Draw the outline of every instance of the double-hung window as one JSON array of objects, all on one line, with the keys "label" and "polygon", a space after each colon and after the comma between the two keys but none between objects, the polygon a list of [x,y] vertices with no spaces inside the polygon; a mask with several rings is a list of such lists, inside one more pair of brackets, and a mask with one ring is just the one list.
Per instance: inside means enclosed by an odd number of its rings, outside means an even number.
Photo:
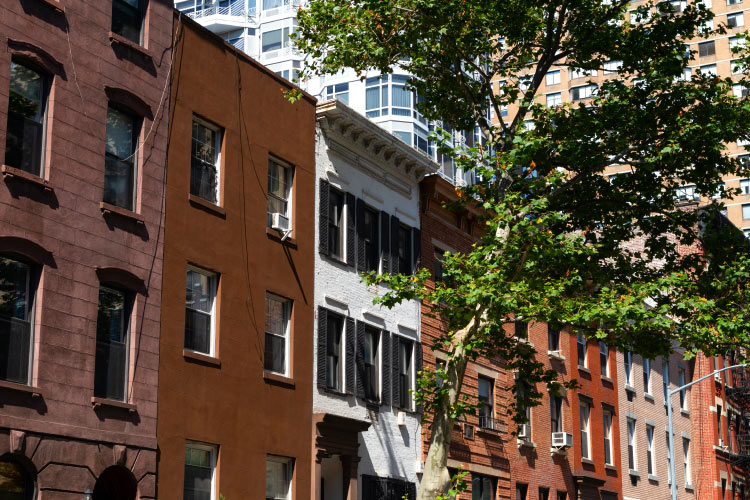
[{"label": "double-hung window", "polygon": [[495,500],[496,492],[496,486],[497,482],[495,478],[478,474],[472,473],[472,500]]},{"label": "double-hung window", "polygon": [[514,335],[517,339],[522,340],[528,340],[528,322],[522,321],[514,321]]},{"label": "double-hung window", "polygon": [[132,307],[130,294],[123,291],[105,286],[99,286],[98,312],[97,316],[95,365],[94,396],[114,400],[125,401],[128,387],[128,364],[130,313]]},{"label": "double-hung window", "polygon": [[388,85],[389,79],[389,75],[383,75],[378,77],[368,78],[365,83],[366,89],[366,116],[372,118],[383,116],[389,115],[389,109],[388,105],[389,101]]},{"label": "double-hung window", "polygon": [[294,459],[290,458],[271,455],[267,455],[266,474],[266,500],[287,500],[291,498]]},{"label": "double-hung window", "polygon": [[550,71],[546,73],[545,78],[546,85],[549,86],[560,84],[560,73],[559,69],[554,71]]},{"label": "double-hung window", "polygon": [[625,384],[632,387],[633,383],[632,374],[632,355],[631,351],[624,351],[624,360],[625,380]]},{"label": "double-hung window", "polygon": [[737,13],[727,14],[727,26],[731,28],[744,26],[744,17],[743,12],[735,12]]},{"label": "double-hung window", "polygon": [[412,406],[412,397],[411,392],[413,388],[412,376],[412,359],[413,343],[400,338],[398,342],[399,346],[398,353],[399,396],[399,407],[403,409],[410,410]]},{"label": "double-hung window", "polygon": [[391,75],[391,98],[392,114],[396,116],[411,116],[412,112],[412,91],[407,90],[406,83],[408,77],[403,75]]},{"label": "double-hung window", "polygon": [[[680,406],[681,410],[687,410],[688,408],[687,404],[686,389],[684,388],[679,391],[680,402]],[[686,383],[686,372],[684,368],[678,368],[678,383],[680,387],[684,386]]]},{"label": "double-hung window", "polygon": [[669,371],[669,362],[666,356],[662,361],[662,381],[663,393],[665,404],[669,404],[670,401],[668,396],[669,392],[669,384],[670,380]]},{"label": "double-hung window", "polygon": [[719,446],[723,446],[724,442],[723,438],[722,419],[721,417],[722,413],[722,409],[721,405],[716,404],[716,411],[717,433],[719,442]]},{"label": "double-hung window", "polygon": [[479,376],[478,379],[478,391],[479,413],[479,427],[482,428],[494,429],[495,427],[493,408],[494,398],[494,381],[488,378]]},{"label": "double-hung window", "polygon": [[596,95],[597,87],[595,84],[581,86],[570,88],[570,101],[576,101],[585,99],[590,98]]},{"label": "double-hung window", "polygon": [[187,269],[186,286],[185,346],[186,349],[211,356],[215,356],[216,308],[216,296],[218,276],[214,273],[199,269],[191,266]]},{"label": "double-hung window", "polygon": [[554,92],[556,93],[551,93],[546,95],[546,106],[549,107],[553,107],[558,106],[562,104],[562,100],[561,93],[559,92]]},{"label": "double-hung window", "polygon": [[433,268],[434,282],[444,281],[444,276],[443,263],[445,256],[445,251],[439,248],[435,247],[434,249]]},{"label": "double-hung window", "polygon": [[684,477],[685,485],[691,485],[690,468],[689,452],[690,446],[690,440],[686,438],[683,438],[683,463]]},{"label": "double-hung window", "polygon": [[329,194],[328,217],[328,245],[329,255],[338,259],[343,259],[344,255],[346,226],[346,221],[344,217],[345,196],[342,192],[330,187]]},{"label": "double-hung window", "polygon": [[193,117],[192,127],[191,162],[190,193],[215,204],[219,204],[220,188],[220,154],[222,135],[221,129],[199,118]]},{"label": "double-hung window", "polygon": [[265,338],[264,361],[264,370],[288,376],[290,372],[289,361],[290,324],[292,305],[291,301],[266,292],[265,315]]},{"label": "double-hung window", "polygon": [[651,394],[651,360],[647,358],[643,358],[643,385],[645,394]]},{"label": "double-hung window", "polygon": [[106,130],[105,179],[103,202],[129,210],[133,210],[135,205],[136,151],[137,140],[140,130],[140,121],[132,115],[117,108],[110,106],[107,111]]},{"label": "double-hung window", "polygon": [[344,324],[341,316],[332,313],[328,313],[327,321],[326,344],[326,388],[341,392],[343,391],[343,373],[342,336]]},{"label": "double-hung window", "polygon": [[586,354],[587,348],[587,343],[585,337],[579,332],[577,335],[577,363],[579,367],[587,367],[587,358]]},{"label": "double-hung window", "polygon": [[146,0],[112,0],[112,22],[111,31],[117,34],[136,44],[143,44],[142,30]]},{"label": "double-hung window", "polygon": [[380,393],[379,388],[379,380],[380,376],[379,369],[379,359],[380,331],[369,325],[365,327],[364,335],[363,358],[363,378],[364,394],[366,399],[372,401],[378,401]]},{"label": "double-hung window", "polygon": [[711,41],[703,42],[698,44],[699,50],[699,57],[715,56],[715,43],[712,39]]},{"label": "double-hung window", "polygon": [[0,256],[0,379],[25,384],[30,383],[33,322],[33,293],[32,274],[30,266],[25,263]]},{"label": "double-hung window", "polygon": [[398,263],[397,268],[399,273],[408,275],[412,273],[412,241],[411,237],[412,233],[409,227],[403,225],[399,225],[397,234],[398,238],[397,255]]},{"label": "double-hung window", "polygon": [[609,465],[613,465],[612,440],[612,414],[611,410],[605,409],[603,412],[603,420],[604,442],[604,462]]},{"label": "double-hung window", "polygon": [[41,177],[44,159],[45,145],[47,97],[48,91],[48,78],[34,69],[16,61],[12,61],[10,67],[9,103],[6,135],[5,164]]},{"label": "double-hung window", "polygon": [[609,351],[608,346],[604,341],[599,341],[600,359],[600,372],[602,377],[609,377]]},{"label": "double-hung window", "polygon": [[559,329],[548,326],[548,351],[552,351],[555,352],[560,351],[560,331]]},{"label": "double-hung window", "polygon": [[654,436],[654,426],[647,424],[646,428],[647,448],[647,471],[649,476],[654,475],[655,469],[654,442],[653,444]]},{"label": "double-hung window", "polygon": [[636,442],[635,431],[636,423],[634,419],[627,418],[627,442],[628,464],[629,469],[633,471],[637,470],[636,467]]},{"label": "double-hung window", "polygon": [[363,216],[363,222],[364,226],[363,230],[365,257],[365,271],[371,271],[378,272],[380,267],[379,222],[379,212],[370,208],[365,206]]},{"label": "double-hung window", "polygon": [[326,86],[326,99],[329,100],[336,99],[346,104],[350,103],[349,102],[349,83],[348,82],[344,83],[337,84],[333,85]]},{"label": "double-hung window", "polygon": [[[672,479],[671,468],[671,462],[672,460],[671,453],[666,453],[667,459],[667,480],[668,484],[671,484]],[[666,445],[665,449],[668,450],[670,449],[669,435],[669,431],[667,429],[666,434],[666,439],[665,443]]]},{"label": "double-hung window", "polygon": [[580,413],[579,417],[580,423],[581,454],[582,459],[591,459],[589,437],[589,420],[591,407],[589,403],[581,400],[580,405]]},{"label": "double-hung window", "polygon": [[558,432],[562,432],[562,419],[561,415],[562,407],[562,398],[559,396],[550,394],[550,429],[552,433]]},{"label": "double-hung window", "polygon": [[291,229],[291,201],[293,178],[293,167],[276,159],[269,158],[268,175],[268,193],[267,210],[268,214],[267,227],[273,227],[274,222],[278,222],[280,228]]},{"label": "double-hung window", "polygon": [[215,494],[217,451],[217,447],[213,445],[191,442],[187,442],[185,449],[185,458],[184,485],[183,496],[185,500],[213,500]]},{"label": "double-hung window", "polygon": [[[518,436],[519,438],[530,442],[532,438],[531,434],[532,430],[531,423],[532,425],[531,416],[531,407],[527,404],[524,408],[524,418],[525,422],[521,425],[519,425],[519,432]],[[516,384],[517,398],[516,403],[518,408],[521,406],[521,402],[526,399],[527,391],[530,391],[530,384],[524,380],[518,380]]]}]

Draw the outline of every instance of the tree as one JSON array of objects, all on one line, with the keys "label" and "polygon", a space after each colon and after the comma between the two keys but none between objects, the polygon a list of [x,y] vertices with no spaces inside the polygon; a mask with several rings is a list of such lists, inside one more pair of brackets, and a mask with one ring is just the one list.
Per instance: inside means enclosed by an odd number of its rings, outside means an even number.
[{"label": "tree", "polygon": [[[692,1],[681,10],[669,2],[649,3],[630,13],[627,0],[311,0],[299,13],[298,46],[310,56],[302,77],[353,68],[362,78],[371,70],[388,73],[396,64],[413,75],[408,84],[421,96],[420,110],[427,118],[459,130],[480,126],[484,140],[475,147],[451,147],[443,134],[435,138],[461,169],[475,169],[481,181],[461,191],[462,202],[479,204],[486,212],[484,235],[470,253],[448,255],[443,265],[449,278],[431,290],[424,285],[429,272],[423,269],[412,275],[367,275],[366,280],[389,285],[380,301],[387,306],[412,298],[431,301],[451,329],[435,346],[450,354],[443,374],[423,373],[417,397],[431,417],[431,442],[418,499],[435,499],[450,486],[446,464],[453,423],[463,413],[474,411],[474,405],[460,396],[466,363],[480,355],[501,356],[526,384],[513,418],[522,422],[524,406],[538,404],[544,385],[553,392],[576,385],[536,361],[534,349],[514,338],[508,325],[516,321],[544,321],[649,357],[668,354],[676,344],[692,355],[701,350],[710,355],[749,345],[745,325],[750,261],[743,238],[733,238],[732,228],[720,223],[722,203],[714,199],[700,209],[680,207],[674,189],[689,184],[708,195],[722,188],[722,176],[747,176],[747,168],[739,159],[727,157],[725,144],[748,138],[749,103],[732,95],[732,81],[701,73],[684,78],[691,56],[683,42],[707,33],[702,27],[714,14]],[[540,102],[539,88],[547,72],[561,66],[600,71],[606,66],[613,76],[600,84],[591,98],[549,108]],[[614,166],[629,166],[629,175],[604,176]],[[488,108],[498,117],[507,109],[508,121],[491,121]]]}]

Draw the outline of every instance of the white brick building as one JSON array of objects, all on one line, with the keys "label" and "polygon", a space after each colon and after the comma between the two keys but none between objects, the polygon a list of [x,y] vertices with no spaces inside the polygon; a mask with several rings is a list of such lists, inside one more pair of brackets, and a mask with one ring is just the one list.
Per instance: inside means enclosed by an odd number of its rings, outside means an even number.
[{"label": "white brick building", "polygon": [[419,303],[413,300],[390,309],[373,305],[373,298],[384,291],[384,287],[364,285],[359,274],[370,270],[412,272],[419,257],[419,180],[435,169],[427,156],[408,146],[338,100],[319,104],[316,160],[318,219],[315,294],[316,318],[315,387],[313,399],[315,434],[313,480],[316,499],[335,500],[401,499],[403,493],[413,495],[418,480],[417,473],[421,455],[419,417],[411,393],[421,362]]}]

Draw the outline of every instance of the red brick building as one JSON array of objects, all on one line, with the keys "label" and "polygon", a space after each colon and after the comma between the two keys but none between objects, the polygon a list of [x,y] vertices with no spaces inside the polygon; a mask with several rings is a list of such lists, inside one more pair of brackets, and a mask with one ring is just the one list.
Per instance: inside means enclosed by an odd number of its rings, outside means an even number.
[{"label": "red brick building", "polygon": [[12,0],[3,2],[0,31],[0,141],[4,146],[0,159],[3,181],[0,187],[0,477],[0,498],[81,499],[88,493],[95,499],[155,498],[156,432],[162,258],[163,204],[168,107],[165,91],[171,62],[172,6],[168,0]]}]

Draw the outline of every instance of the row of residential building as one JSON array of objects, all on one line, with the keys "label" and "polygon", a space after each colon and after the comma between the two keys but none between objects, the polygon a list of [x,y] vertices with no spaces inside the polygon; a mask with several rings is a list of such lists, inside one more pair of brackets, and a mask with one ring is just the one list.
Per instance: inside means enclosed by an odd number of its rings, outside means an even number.
[{"label": "row of residential building", "polygon": [[[308,93],[292,104],[283,97],[292,84],[161,0],[9,0],[0,21],[0,143],[5,143],[0,190],[0,498],[125,500],[155,498],[202,500],[270,499],[387,500],[415,497],[429,440],[429,414],[425,424],[412,396],[420,370],[437,368],[445,355],[431,346],[446,326],[428,314],[431,306],[411,300],[388,310],[372,304],[384,288],[360,282],[362,271],[410,273],[425,266],[439,282],[444,252],[468,251],[480,232],[477,210],[447,211],[443,203],[456,200],[455,187],[431,157],[338,100],[317,101]],[[481,409],[455,425],[449,468],[469,470],[467,499],[668,498],[664,392],[724,366],[725,359],[644,360],[543,324],[517,324],[507,331],[535,348],[539,359],[565,377],[579,379],[582,389],[558,396],[546,395],[521,429],[510,422],[510,389],[518,382],[500,359],[481,359],[469,365],[464,390]],[[710,378],[674,397],[677,484],[680,498],[744,499],[750,449],[746,379]]]}]

